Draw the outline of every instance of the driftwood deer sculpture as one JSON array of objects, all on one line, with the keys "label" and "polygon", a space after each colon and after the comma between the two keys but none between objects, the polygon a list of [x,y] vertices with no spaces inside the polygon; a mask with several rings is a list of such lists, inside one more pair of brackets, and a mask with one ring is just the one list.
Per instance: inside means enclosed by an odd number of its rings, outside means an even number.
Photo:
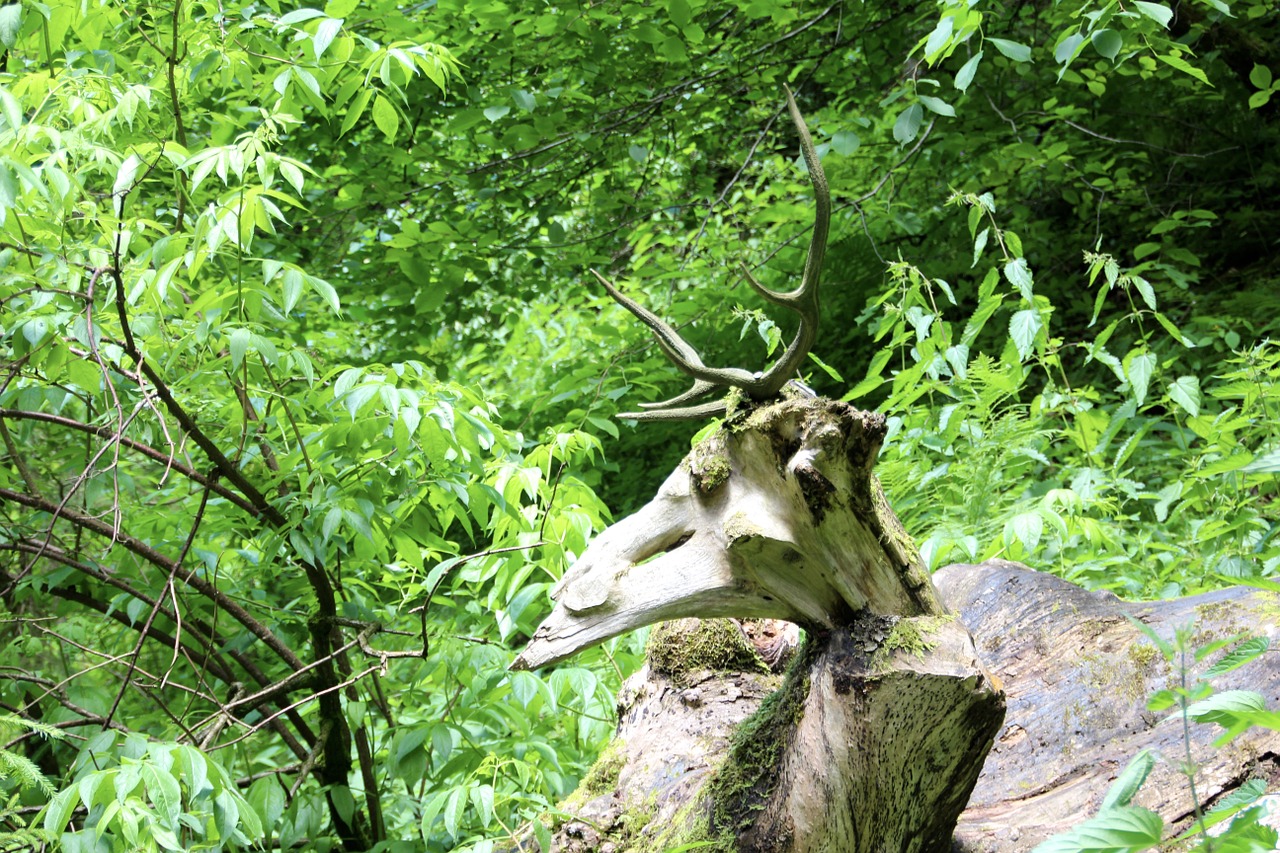
[{"label": "driftwood deer sculpture", "polygon": [[[1181,743],[1183,733],[1146,716],[1142,697],[1166,678],[1123,615],[1127,610],[1167,636],[1185,614],[1212,606],[1218,631],[1241,630],[1272,604],[1248,592],[1131,606],[1012,564],[947,568],[933,581],[872,473],[886,431],[882,416],[784,389],[814,343],[819,321],[819,280],[832,211],[825,176],[800,111],[788,90],[787,100],[813,187],[816,223],[797,289],[779,294],[746,277],[765,299],[799,314],[799,331],[780,359],[765,373],[709,367],[676,331],[597,273],[607,292],[651,329],[664,353],[694,382],[688,392],[621,417],[649,420],[725,416],[724,424],[690,453],[644,508],[601,533],[552,590],[553,608],[513,667],[545,667],[628,630],[672,619],[653,633],[647,663],[620,694],[616,742],[565,808],[581,817],[559,828],[557,851],[661,851],[709,846],[718,851],[991,851],[1022,851],[1087,815],[1133,750]],[[1220,796],[1254,772],[1279,774],[1280,737],[1255,738],[1233,754],[1215,753],[1203,731],[1186,743],[1197,759],[1215,757],[1202,788]],[[739,624],[707,617],[783,620],[804,627],[807,637],[782,682],[760,661]],[[1172,824],[1187,818],[1191,805],[1167,779],[1146,801]],[[695,402],[737,388],[743,403],[728,413],[725,401]],[[1280,685],[1280,672],[1273,666],[1264,679],[1273,693]],[[980,629],[977,645],[961,619]]]}]

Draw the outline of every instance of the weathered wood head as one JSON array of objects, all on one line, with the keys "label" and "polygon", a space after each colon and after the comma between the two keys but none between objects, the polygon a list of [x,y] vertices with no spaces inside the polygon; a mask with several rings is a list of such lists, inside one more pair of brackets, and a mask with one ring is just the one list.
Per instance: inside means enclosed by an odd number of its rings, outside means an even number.
[{"label": "weathered wood head", "polygon": [[653,623],[687,616],[780,618],[820,631],[848,623],[858,610],[905,616],[941,614],[943,609],[914,547],[885,501],[871,470],[885,432],[883,417],[834,401],[797,396],[740,414],[697,446],[668,478],[650,504],[600,534],[551,592],[556,605],[513,666],[530,669],[551,664],[620,633]]}]

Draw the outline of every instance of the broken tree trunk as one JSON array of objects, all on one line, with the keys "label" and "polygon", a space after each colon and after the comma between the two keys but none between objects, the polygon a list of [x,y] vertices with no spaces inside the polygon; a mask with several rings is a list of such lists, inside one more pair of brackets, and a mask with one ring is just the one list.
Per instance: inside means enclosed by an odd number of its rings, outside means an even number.
[{"label": "broken tree trunk", "polygon": [[[786,620],[805,627],[811,638],[788,680],[733,737],[731,754],[712,777],[694,777],[646,751],[636,768],[657,768],[658,777],[633,772],[651,808],[647,849],[660,850],[703,839],[726,851],[939,851],[949,849],[951,833],[1003,718],[1004,698],[998,682],[988,674],[966,629],[942,605],[914,546],[893,513],[872,473],[885,429],[883,417],[828,400],[793,398],[738,414],[691,452],[649,505],[600,534],[551,593],[556,604],[514,666],[530,668],[553,664],[592,644],[646,624],[683,617],[749,617]],[[673,704],[666,689],[641,688],[630,715],[639,726],[655,720],[667,728],[674,713],[706,718],[706,706],[685,693]],[[764,695],[772,686],[763,675],[743,676],[742,697]],[[658,796],[652,785],[679,779],[677,788]],[[674,752],[658,731],[659,757]]]},{"label": "broken tree trunk", "polygon": [[[1199,642],[1246,634],[1280,641],[1280,594],[1237,588],[1177,600],[1131,603],[998,559],[978,566],[951,565],[933,576],[943,600],[972,631],[988,667],[1003,681],[1008,700],[1007,716],[955,832],[953,850],[969,853],[1027,852],[1042,840],[1095,814],[1110,784],[1139,749],[1151,749],[1164,756],[1133,802],[1157,812],[1175,829],[1186,828],[1194,812],[1190,788],[1178,766],[1184,755],[1182,719],[1146,711],[1146,696],[1176,683],[1180,676],[1126,616],[1136,617],[1168,641],[1177,629],[1192,623]],[[866,701],[855,688],[841,694],[836,685],[843,670],[823,658],[834,651],[805,652],[780,691],[732,621],[689,621],[655,629],[647,665],[629,681],[620,695],[618,736],[565,808],[579,817],[559,827],[557,851],[663,851],[685,839],[712,836],[717,798],[750,762],[754,744],[767,753],[792,710],[797,721],[787,744],[791,761],[778,775],[781,789],[789,786],[782,773],[812,774],[811,786],[830,787],[836,764],[856,786],[862,767],[832,758],[833,744],[809,739],[805,731],[830,729],[829,716],[865,712]],[[1192,724],[1189,733],[1200,803],[1207,807],[1252,778],[1264,778],[1270,791],[1280,790],[1280,734],[1254,728],[1223,748],[1213,748],[1217,726]],[[786,835],[777,795],[747,815],[748,827],[735,849],[868,849],[862,842],[820,848],[775,842]],[[1273,697],[1280,695],[1280,667],[1266,657],[1211,681],[1217,690],[1248,689]],[[910,788],[858,792],[871,810],[859,828],[894,838],[879,821],[900,800],[913,801]],[[900,649],[894,652],[890,679],[900,679],[946,651],[941,644],[920,660]],[[907,764],[927,776],[944,749],[922,742]],[[792,704],[806,672],[812,682],[803,705]],[[823,820],[801,803],[787,803],[794,816]],[[1192,681],[1215,661],[1190,661]],[[892,746],[856,743],[874,758]],[[920,849],[893,841],[873,850]],[[737,658],[722,651],[737,641]]]}]

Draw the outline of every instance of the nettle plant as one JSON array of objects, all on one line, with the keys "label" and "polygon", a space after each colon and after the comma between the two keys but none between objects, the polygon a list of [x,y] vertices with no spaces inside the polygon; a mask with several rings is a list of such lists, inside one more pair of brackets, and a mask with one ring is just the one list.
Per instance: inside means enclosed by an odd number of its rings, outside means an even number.
[{"label": "nettle plant", "polygon": [[[1073,341],[1053,334],[1054,303],[1036,290],[1033,270],[1018,235],[1001,227],[993,196],[956,193],[950,203],[967,211],[975,267],[988,263],[967,318],[953,321],[959,307],[951,285],[904,261],[890,266],[890,284],[861,317],[881,346],[862,380],[844,397],[850,401],[880,396],[891,427],[878,470],[888,493],[932,566],[999,556],[1024,561],[1093,588],[1111,588],[1132,596],[1170,596],[1274,573],[1280,568],[1280,546],[1267,506],[1277,498],[1276,472],[1280,470],[1280,348],[1268,340],[1249,343],[1205,320],[1183,330],[1162,311],[1152,277],[1169,277],[1172,266],[1167,250],[1125,269],[1111,253],[1084,251],[1081,283],[1092,291],[1092,315],[1085,335]],[[1153,229],[1158,236],[1207,219],[1205,212],[1176,213]]]}]

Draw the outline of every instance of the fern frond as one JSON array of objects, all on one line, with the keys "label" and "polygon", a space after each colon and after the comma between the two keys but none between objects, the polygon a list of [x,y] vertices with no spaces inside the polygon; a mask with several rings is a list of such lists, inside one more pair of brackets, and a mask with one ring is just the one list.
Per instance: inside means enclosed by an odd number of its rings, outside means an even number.
[{"label": "fern frond", "polygon": [[48,795],[52,795],[55,789],[34,762],[24,756],[8,750],[0,749],[0,781],[6,781],[12,778],[20,788],[25,789],[35,788]]},{"label": "fern frond", "polygon": [[32,732],[37,733],[49,739],[61,740],[66,736],[62,730],[48,724],[11,714],[0,714],[0,735],[7,736],[12,733]]}]

